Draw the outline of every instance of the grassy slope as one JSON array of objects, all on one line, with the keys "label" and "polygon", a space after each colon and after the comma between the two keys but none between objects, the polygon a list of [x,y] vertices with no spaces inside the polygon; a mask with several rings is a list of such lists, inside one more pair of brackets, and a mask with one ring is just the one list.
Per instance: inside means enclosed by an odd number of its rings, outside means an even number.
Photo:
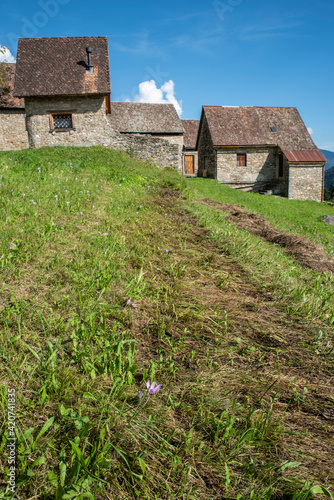
[{"label": "grassy slope", "polygon": [[333,234],[334,230],[333,226],[329,225],[322,221],[322,218],[327,215],[334,216],[334,207],[324,204],[320,204],[316,202],[305,202],[278,197],[266,196],[234,190],[226,186],[222,185],[217,181],[197,178],[199,179],[188,179],[188,183],[194,198],[210,198],[216,201],[227,203],[236,204],[243,207],[252,212],[257,213],[265,217],[275,226],[283,231],[295,233],[308,237],[317,243],[322,244],[328,253],[334,257],[334,239]]},{"label": "grassy slope", "polygon": [[[332,460],[333,450],[331,419],[334,404],[329,381],[333,375],[333,352],[330,347],[332,315],[325,311],[320,321],[318,312],[330,303],[331,279],[303,269],[277,248],[237,230],[221,213],[195,202],[193,198],[224,196],[217,201],[229,202],[229,193],[221,195],[216,187],[209,194],[204,183],[194,192],[195,180],[188,184],[175,173],[140,164],[121,153],[98,148],[82,149],[60,148],[0,154],[1,273],[0,322],[2,418],[1,473],[5,473],[7,425],[5,415],[7,386],[16,388],[17,445],[19,498],[76,498],[205,499],[292,498],[300,500],[310,498],[300,491],[305,481],[316,481],[328,486],[333,482]],[[160,392],[139,402],[138,390],[144,391],[148,379],[164,384]],[[186,197],[178,199],[175,189],[185,193]],[[264,254],[271,264],[261,266]],[[271,283],[264,287],[262,280],[271,278]],[[304,299],[300,295],[300,282],[304,287]],[[284,290],[290,299],[284,302]]]}]

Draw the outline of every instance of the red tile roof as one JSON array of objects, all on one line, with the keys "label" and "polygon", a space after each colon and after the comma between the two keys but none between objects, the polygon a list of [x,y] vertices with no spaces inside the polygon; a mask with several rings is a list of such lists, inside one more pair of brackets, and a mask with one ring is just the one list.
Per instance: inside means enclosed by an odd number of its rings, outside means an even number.
[{"label": "red tile roof", "polygon": [[[238,146],[277,145],[286,150],[316,150],[317,148],[310,136],[296,108],[260,107],[233,107],[211,106],[203,106],[203,113],[207,120],[214,146]],[[270,129],[275,126],[276,132]]]},{"label": "red tile roof", "polygon": [[111,102],[111,112],[109,118],[112,128],[123,133],[162,134],[183,134],[184,130],[180,119],[173,104],[160,104],[144,103],[122,102]]},{"label": "red tile roof", "polygon": [[0,63],[0,108],[13,108],[24,109],[24,99],[14,98],[13,95],[13,91],[15,75],[15,64],[9,63]]},{"label": "red tile roof", "polygon": [[289,150],[283,150],[283,152],[289,162],[302,163],[312,163],[316,162],[327,163],[326,159],[320,150],[303,150],[299,151]]},{"label": "red tile roof", "polygon": [[[33,38],[19,39],[18,45],[14,94],[19,97],[38,96],[73,95],[92,94],[107,94],[111,92],[109,63],[108,42],[107,37],[64,37],[60,38]],[[88,60],[86,50],[87,46],[94,50],[92,56],[93,74],[87,71]]]},{"label": "red tile roof", "polygon": [[196,148],[197,137],[199,128],[200,121],[198,120],[182,120],[182,124],[184,128],[184,144],[185,148],[194,149]]}]

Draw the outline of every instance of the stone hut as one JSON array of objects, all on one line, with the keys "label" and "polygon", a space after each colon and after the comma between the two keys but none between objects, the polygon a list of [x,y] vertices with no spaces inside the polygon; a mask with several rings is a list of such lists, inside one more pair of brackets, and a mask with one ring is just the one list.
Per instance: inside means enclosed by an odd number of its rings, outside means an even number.
[{"label": "stone hut", "polygon": [[180,119],[173,104],[134,103],[132,102],[111,102],[109,119],[112,129],[120,133],[123,140],[127,145],[128,151],[132,151],[142,158],[156,163],[160,166],[170,166],[181,172],[182,170],[182,161],[183,139],[184,130]]},{"label": "stone hut", "polygon": [[325,158],[313,142],[296,108],[260,107],[239,107],[203,106],[197,142],[199,161],[199,175],[214,178],[232,187],[246,190],[261,191],[270,190],[274,193],[286,196],[291,199],[323,201],[324,172]]},{"label": "stone hut", "polygon": [[183,159],[183,173],[185,176],[194,177],[198,175],[198,153],[196,149],[197,138],[198,134],[200,120],[182,120],[182,124],[184,128],[184,136]]},{"label": "stone hut", "polygon": [[107,37],[63,37],[59,38],[33,38],[19,39],[18,45],[14,97],[24,98],[29,146],[33,148],[42,146],[67,145],[109,145],[112,135],[112,130],[106,115],[110,112],[110,78],[108,44]]},{"label": "stone hut", "polygon": [[26,129],[26,125],[24,103],[24,99],[14,98],[13,93],[16,65],[7,63],[1,63],[0,66],[0,150],[11,150],[28,148],[28,141]]}]

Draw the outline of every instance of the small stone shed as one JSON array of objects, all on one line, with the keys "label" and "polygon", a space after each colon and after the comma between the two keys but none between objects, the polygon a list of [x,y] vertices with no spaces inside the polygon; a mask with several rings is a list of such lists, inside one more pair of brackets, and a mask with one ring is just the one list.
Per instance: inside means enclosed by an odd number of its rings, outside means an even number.
[{"label": "small stone shed", "polygon": [[196,145],[200,120],[182,120],[182,124],[184,129],[184,136],[183,159],[183,173],[185,176],[194,177],[198,175],[198,153],[196,149]]},{"label": "small stone shed", "polygon": [[141,158],[148,159],[162,166],[171,166],[180,172],[182,169],[182,161],[183,139],[184,131],[182,123],[175,109],[174,105],[170,104],[137,103],[129,102],[111,102],[109,119],[112,129],[120,133],[123,139],[125,139],[128,145],[128,149],[138,154]]},{"label": "small stone shed", "polygon": [[203,106],[197,142],[199,161],[199,175],[214,178],[232,187],[246,190],[261,191],[272,190],[273,193],[285,196],[291,199],[323,201],[324,173],[325,158],[313,142],[296,108],[268,107],[247,107]]},{"label": "small stone shed", "polygon": [[26,129],[26,125],[24,103],[24,99],[14,98],[13,93],[16,65],[7,63],[1,63],[0,66],[0,150],[4,150],[23,149],[28,148],[28,141]]},{"label": "small stone shed", "polygon": [[34,147],[61,145],[93,145],[98,144],[109,145],[112,132],[107,116],[110,111],[110,95],[111,89],[109,64],[108,41],[107,37],[63,37],[59,38],[31,38],[19,39],[18,45],[14,97],[24,98],[29,146]]}]

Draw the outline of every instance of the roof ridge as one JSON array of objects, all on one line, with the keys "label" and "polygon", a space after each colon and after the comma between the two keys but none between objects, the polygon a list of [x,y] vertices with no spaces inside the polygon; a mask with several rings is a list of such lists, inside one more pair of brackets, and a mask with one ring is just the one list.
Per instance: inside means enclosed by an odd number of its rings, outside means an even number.
[{"label": "roof ridge", "polygon": [[48,40],[67,39],[79,39],[98,38],[108,38],[108,36],[107,35],[103,36],[97,36],[91,35],[93,36],[70,36],[50,37],[22,37],[17,39],[20,40]]}]

